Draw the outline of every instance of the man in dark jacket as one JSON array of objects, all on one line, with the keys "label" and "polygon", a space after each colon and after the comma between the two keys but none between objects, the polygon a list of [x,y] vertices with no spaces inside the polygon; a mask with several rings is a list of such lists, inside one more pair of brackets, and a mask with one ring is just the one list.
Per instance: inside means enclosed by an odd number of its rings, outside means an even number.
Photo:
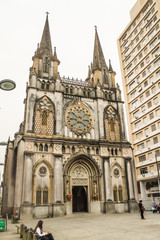
[{"label": "man in dark jacket", "polygon": [[141,219],[145,219],[144,216],[144,207],[142,203],[142,200],[140,200],[139,203],[139,211],[141,215]]}]

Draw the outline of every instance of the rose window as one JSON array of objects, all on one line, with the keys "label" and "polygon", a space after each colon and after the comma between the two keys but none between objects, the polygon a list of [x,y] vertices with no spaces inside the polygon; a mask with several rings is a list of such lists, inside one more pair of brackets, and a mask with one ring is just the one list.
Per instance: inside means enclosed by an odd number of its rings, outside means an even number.
[{"label": "rose window", "polygon": [[91,129],[93,125],[93,121],[92,116],[87,107],[86,107],[82,104],[81,103],[77,103],[77,104],[71,106],[67,112],[66,115],[66,121],[67,125],[71,131],[76,133],[77,134],[81,134],[88,133]]}]

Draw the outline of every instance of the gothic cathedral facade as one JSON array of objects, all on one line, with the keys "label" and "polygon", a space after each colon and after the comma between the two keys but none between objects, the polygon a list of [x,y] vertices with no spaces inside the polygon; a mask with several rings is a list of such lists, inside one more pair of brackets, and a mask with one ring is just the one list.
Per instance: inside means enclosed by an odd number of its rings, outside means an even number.
[{"label": "gothic cathedral facade", "polygon": [[131,144],[127,141],[123,110],[123,102],[121,99],[121,92],[118,84],[115,84],[115,74],[109,60],[109,66],[107,66],[103,53],[96,27],[93,56],[93,61],[88,70],[88,75],[85,81],[60,77],[58,70],[59,61],[56,52],[56,48],[52,51],[49,24],[47,15],[41,41],[33,57],[33,65],[30,69],[29,82],[26,89],[24,120],[21,124],[19,130],[15,135],[14,141],[9,140],[6,151],[3,188],[2,211],[3,215],[8,214],[18,218],[25,216],[40,217],[54,217],[62,215],[71,214],[75,212],[95,212],[99,213],[118,212],[118,213],[132,211],[136,210],[136,185],[133,156]]}]

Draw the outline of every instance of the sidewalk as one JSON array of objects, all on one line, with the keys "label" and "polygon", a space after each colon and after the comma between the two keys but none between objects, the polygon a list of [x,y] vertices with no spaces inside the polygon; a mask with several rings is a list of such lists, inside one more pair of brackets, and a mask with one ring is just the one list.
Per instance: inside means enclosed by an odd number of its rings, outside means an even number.
[{"label": "sidewalk", "polygon": [[[44,231],[48,231],[52,233],[55,240],[121,240],[119,239],[126,240],[160,240],[160,214],[153,214],[150,212],[145,212],[145,220],[141,220],[139,213],[129,214],[131,213],[121,214],[98,214],[80,213],[58,218],[51,218],[43,219],[44,223],[43,225]],[[10,219],[8,222],[8,230],[5,232],[0,232],[0,240],[19,240],[19,234],[16,234],[16,229],[15,224],[11,224]],[[38,221],[38,219],[24,219],[19,222],[19,226],[23,222],[26,226],[34,228]]]}]

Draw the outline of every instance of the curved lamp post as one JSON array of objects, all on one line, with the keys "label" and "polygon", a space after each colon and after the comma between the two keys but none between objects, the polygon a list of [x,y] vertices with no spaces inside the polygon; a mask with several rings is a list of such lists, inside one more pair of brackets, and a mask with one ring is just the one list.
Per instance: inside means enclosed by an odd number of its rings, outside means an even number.
[{"label": "curved lamp post", "polygon": [[16,87],[16,83],[12,80],[8,79],[3,79],[5,80],[1,80],[0,83],[0,89],[7,91],[11,91],[12,90]]}]

